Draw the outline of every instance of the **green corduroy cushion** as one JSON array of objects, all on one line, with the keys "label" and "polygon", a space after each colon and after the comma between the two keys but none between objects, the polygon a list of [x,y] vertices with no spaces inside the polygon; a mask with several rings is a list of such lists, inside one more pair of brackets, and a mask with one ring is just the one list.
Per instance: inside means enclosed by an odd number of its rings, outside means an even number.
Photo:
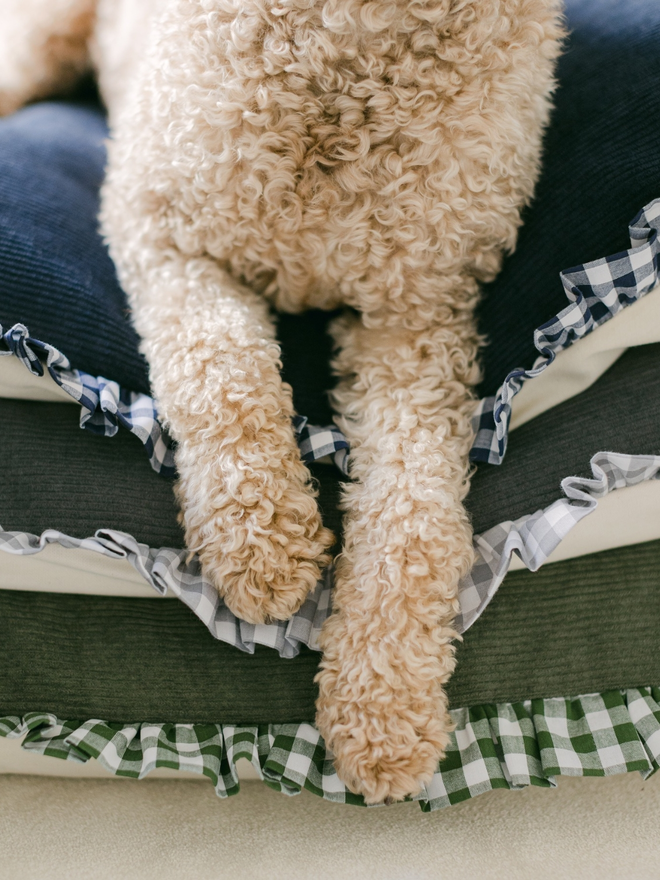
[{"label": "green corduroy cushion", "polygon": [[[0,715],[21,715],[33,711],[49,711],[61,717],[96,718],[120,721],[258,723],[296,722],[314,719],[315,687],[313,681],[320,655],[304,649],[296,660],[281,659],[273,650],[259,647],[253,656],[214,640],[197,618],[179,602],[124,598],[0,591]],[[651,542],[545,566],[538,573],[511,572],[489,606],[458,647],[458,666],[448,688],[452,707],[627,688],[660,680],[660,542]]]},{"label": "green corduroy cushion", "polygon": [[[78,538],[88,537],[101,527],[127,532],[152,547],[183,547],[183,535],[177,521],[177,510],[171,482],[153,472],[139,440],[122,429],[113,438],[97,437],[79,429],[77,408],[73,406],[0,399],[0,524],[6,530],[38,534],[51,527]],[[660,397],[652,392],[660,385],[660,343],[628,350],[591,388],[527,423],[511,434],[507,456],[501,466],[481,465],[473,479],[466,503],[478,534],[503,521],[532,513],[561,497],[560,480],[569,475],[588,473],[591,455],[602,450],[634,454],[660,454]],[[317,463],[311,468],[320,490],[319,501],[325,523],[339,536],[341,529],[339,502],[341,474],[332,466]]]}]

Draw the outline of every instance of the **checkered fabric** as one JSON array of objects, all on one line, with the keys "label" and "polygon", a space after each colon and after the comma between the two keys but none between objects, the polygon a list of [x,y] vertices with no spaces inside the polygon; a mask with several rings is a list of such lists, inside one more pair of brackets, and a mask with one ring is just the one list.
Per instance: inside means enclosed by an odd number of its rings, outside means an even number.
[{"label": "checkered fabric", "polygon": [[[44,362],[49,373],[58,386],[81,404],[80,426],[99,436],[114,436],[121,425],[137,436],[144,445],[153,469],[164,476],[175,475],[174,443],[159,422],[155,402],[150,396],[125,390],[115,382],[72,369],[69,360],[55,347],[30,337],[28,329],[23,324],[17,324],[4,332],[0,324],[0,355],[15,355],[33,375],[44,376]],[[304,462],[333,461],[343,473],[347,474],[348,443],[341,431],[333,425],[322,427],[310,425],[305,416],[295,416],[294,427]]]},{"label": "checkered fabric", "polygon": [[314,461],[325,463],[333,462],[344,475],[348,476],[348,459],[349,445],[344,434],[334,425],[322,426],[310,425],[306,417],[302,416],[295,416],[293,420],[294,428],[303,461],[310,463]]},{"label": "checkered fabric", "polygon": [[330,613],[333,573],[329,568],[299,610],[289,620],[263,624],[251,624],[234,617],[210,582],[203,577],[198,557],[189,555],[187,551],[164,548],[154,549],[139,543],[132,536],[113,530],[98,530],[93,537],[83,539],[73,538],[53,529],[46,530],[38,537],[27,533],[2,531],[0,526],[0,550],[19,555],[31,555],[39,552],[52,542],[67,548],[78,548],[93,551],[109,557],[127,559],[151,587],[162,596],[170,591],[193,611],[215,638],[248,653],[254,653],[257,644],[277,650],[280,656],[289,659],[298,655],[302,644],[320,651],[318,640],[323,623]]},{"label": "checkered fabric", "polygon": [[609,320],[624,308],[642,297],[659,282],[660,244],[658,240],[660,225],[660,198],[647,205],[634,219],[629,228],[632,249],[561,272],[560,278],[570,304],[556,316],[535,330],[534,343],[539,355],[531,370],[517,369],[509,373],[496,395],[482,399],[477,406],[473,419],[475,438],[471,452],[472,461],[500,464],[506,452],[512,400],[525,382],[539,375],[554,361],[556,354]]},{"label": "checkered fabric", "polygon": [[[114,558],[125,558],[157,592],[164,596],[169,590],[193,611],[216,638],[252,654],[257,644],[273,648],[285,659],[299,654],[301,644],[318,651],[321,628],[331,611],[333,569],[329,568],[298,612],[287,621],[256,625],[240,621],[230,612],[211,583],[203,577],[198,558],[182,550],[150,548],[124,533],[107,529],[97,531],[92,538],[76,539],[56,530],[45,530],[40,537],[26,533],[2,531],[0,526],[0,551],[22,555],[36,554],[52,542],[64,547],[88,549]],[[530,570],[537,570],[576,524],[595,509],[600,498],[612,491],[658,477],[660,473],[660,456],[630,456],[613,453],[599,453],[591,459],[592,478],[568,477],[561,483],[565,496],[544,510],[518,520],[502,523],[474,538],[476,560],[472,571],[459,585],[460,610],[454,625],[459,633],[465,632],[481,614],[503,581],[515,551]]]},{"label": "checkered fabric", "polygon": [[454,625],[459,633],[465,632],[477,620],[499,588],[509,568],[513,554],[517,553],[529,570],[537,571],[578,522],[595,510],[599,500],[610,492],[660,477],[660,456],[636,456],[600,451],[590,459],[592,477],[566,477],[561,484],[564,496],[543,510],[516,520],[500,523],[482,534],[474,536],[475,562],[470,573],[459,585],[460,610]]},{"label": "checkered fabric", "polygon": [[[471,453],[472,461],[500,464],[506,452],[512,400],[525,382],[541,373],[554,361],[556,354],[586,335],[648,292],[658,282],[660,203],[658,198],[641,210],[629,227],[632,249],[561,272],[560,278],[570,303],[562,312],[534,331],[534,344],[540,355],[531,369],[517,369],[509,373],[496,395],[480,400],[473,417],[474,441]],[[121,424],[141,439],[155,471],[168,476],[174,474],[173,443],[158,423],[155,403],[146,395],[125,391],[114,382],[72,369],[68,359],[54,347],[32,338],[24,325],[18,323],[4,333],[0,325],[0,354],[14,354],[35,375],[43,375],[43,359],[52,378],[82,406],[81,425],[96,434],[113,436]],[[348,476],[349,445],[344,434],[334,425],[321,427],[308,424],[306,417],[295,417],[294,425],[304,461],[333,461]]]},{"label": "checkered fabric", "polygon": [[[660,198],[650,203],[635,218],[629,226],[632,249],[561,272],[560,277],[570,305],[534,332],[534,344],[540,354],[531,370],[517,369],[509,373],[496,395],[482,399],[476,407],[472,422],[475,438],[471,452],[472,461],[500,464],[506,452],[512,400],[525,382],[539,375],[554,361],[556,354],[586,335],[648,292],[658,282],[659,254],[660,203]],[[114,436],[120,424],[137,435],[145,446],[153,468],[167,477],[174,473],[173,443],[158,422],[154,401],[146,395],[126,391],[113,382],[72,369],[68,359],[54,347],[32,338],[24,325],[17,324],[4,333],[0,325],[0,355],[14,354],[35,375],[43,375],[43,358],[54,381],[82,405],[81,426],[101,435]],[[345,435],[335,426],[312,426],[303,415],[294,419],[294,427],[304,461],[334,462],[344,475],[348,475],[350,449]]]},{"label": "checkered fabric", "polygon": [[[451,711],[456,727],[445,757],[429,784],[415,798],[425,812],[458,803],[494,789],[518,789],[531,785],[550,787],[556,785],[555,776],[605,776],[637,770],[646,778],[660,765],[660,687],[646,687],[566,698],[539,699],[507,704],[491,704]],[[249,760],[267,785],[290,796],[305,789],[332,802],[362,805],[363,799],[347,790],[334,771],[333,756],[312,724],[240,726],[217,724],[118,724],[101,721],[63,721],[48,713],[31,713],[23,717],[8,716],[0,719],[0,736],[23,737],[22,748],[33,752],[81,763],[93,758],[112,774],[140,779],[159,766],[202,774],[211,779],[220,798],[238,793],[239,783],[235,765],[239,757]]]},{"label": "checkered fabric", "polygon": [[105,436],[114,436],[120,426],[125,428],[138,437],[145,447],[152,467],[163,476],[172,476],[175,472],[173,442],[157,421],[157,413],[153,399],[145,394],[127,391],[114,382],[73,369],[65,356],[53,346],[31,337],[27,328],[21,324],[17,324],[4,332],[0,324],[0,355],[15,355],[33,375],[44,376],[44,363],[50,375],[57,384],[81,405],[80,425],[96,435]]}]

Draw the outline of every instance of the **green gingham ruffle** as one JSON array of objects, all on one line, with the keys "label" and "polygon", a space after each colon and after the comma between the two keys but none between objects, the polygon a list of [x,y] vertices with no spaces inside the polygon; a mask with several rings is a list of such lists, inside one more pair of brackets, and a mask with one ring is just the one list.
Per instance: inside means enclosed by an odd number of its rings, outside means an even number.
[{"label": "green gingham ruffle", "polygon": [[[660,687],[645,687],[565,698],[539,699],[515,703],[491,704],[451,711],[456,726],[447,754],[430,783],[416,798],[425,812],[442,808],[494,789],[518,789],[531,785],[550,787],[556,785],[555,775],[605,776],[637,770],[646,778],[660,765]],[[63,721],[48,713],[30,713],[24,716],[0,717],[0,736],[24,737],[22,747],[33,752],[83,763],[94,757],[106,770],[119,776],[142,778],[158,766],[199,773],[211,778],[218,796],[227,797],[240,791],[235,765],[239,757],[249,760],[268,786],[289,795],[298,794],[303,788],[330,801],[358,805],[364,804],[361,797],[348,791],[334,771],[331,753],[314,727],[307,723],[249,726],[214,724],[124,724],[90,720],[85,722]]]}]

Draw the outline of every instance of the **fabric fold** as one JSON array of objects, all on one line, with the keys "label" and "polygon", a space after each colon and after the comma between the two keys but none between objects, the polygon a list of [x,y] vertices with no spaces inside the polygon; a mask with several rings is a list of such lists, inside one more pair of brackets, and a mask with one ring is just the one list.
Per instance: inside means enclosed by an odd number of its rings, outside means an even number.
[{"label": "fabric fold", "polygon": [[[631,249],[578,266],[560,273],[560,279],[570,305],[534,331],[534,346],[540,355],[530,370],[517,369],[509,373],[496,395],[484,398],[478,403],[472,420],[475,437],[471,452],[471,460],[498,465],[505,455],[511,418],[511,402],[526,382],[542,374],[559,352],[566,349],[649,292],[659,281],[660,249],[657,232],[660,227],[660,199],[656,199],[640,211],[629,227]],[[103,436],[114,436],[121,425],[138,436],[147,451],[152,467],[166,477],[175,474],[173,443],[159,423],[155,402],[147,395],[124,390],[115,382],[73,369],[68,359],[53,346],[31,337],[25,324],[16,324],[4,332],[0,325],[0,355],[15,355],[34,376],[43,376],[43,360],[50,375],[60,387],[81,404],[81,427]],[[350,450],[346,437],[335,425],[311,426],[303,415],[294,418],[294,427],[304,461],[333,461],[345,476],[349,474]]]},{"label": "fabric fold", "polygon": [[150,586],[162,596],[170,591],[193,611],[215,638],[252,654],[258,644],[277,650],[281,657],[292,658],[298,655],[301,645],[305,645],[319,651],[318,640],[323,623],[329,614],[332,582],[332,569],[327,569],[324,577],[309,595],[301,608],[288,621],[278,621],[268,624],[250,624],[235,617],[229,610],[211,583],[203,577],[198,558],[189,556],[188,551],[165,548],[154,549],[139,543],[132,536],[113,530],[98,530],[92,538],[80,539],[71,537],[52,529],[43,532],[39,537],[25,533],[0,532],[0,550],[25,556],[39,553],[47,544],[56,543],[65,548],[79,548],[94,551],[110,557],[127,559]]},{"label": "fabric fold", "polygon": [[[14,355],[35,376],[44,376],[44,364],[50,376],[60,388],[81,405],[80,427],[98,436],[115,436],[119,427],[124,427],[140,439],[147,452],[151,466],[158,473],[166,477],[175,476],[174,442],[160,424],[155,402],[150,396],[121,388],[116,382],[73,369],[67,357],[53,346],[31,337],[25,324],[16,324],[4,332],[0,324],[0,356]],[[306,416],[294,416],[293,425],[303,460],[307,462],[333,460],[342,473],[348,474],[348,443],[342,432],[334,425],[320,426],[309,424]]]},{"label": "fabric fold", "polygon": [[[425,812],[447,807],[494,789],[520,789],[530,785],[549,787],[556,786],[556,776],[606,776],[638,770],[647,779],[660,765],[660,687],[650,686],[603,693],[479,706],[451,711],[455,727],[446,755],[429,784],[414,798]],[[113,775],[142,779],[159,766],[201,774],[210,779],[219,798],[238,793],[240,786],[235,764],[239,758],[248,759],[266,785],[287,795],[296,795],[305,789],[331,802],[363,805],[363,799],[349,791],[334,771],[333,757],[316,729],[310,724],[249,725],[148,723],[120,724],[97,720],[80,721],[62,720],[47,712],[0,718],[0,736],[23,738],[22,747],[29,751],[76,762],[96,760]]]},{"label": "fabric fold", "polygon": [[4,332],[0,324],[0,355],[14,355],[34,376],[44,376],[44,366],[55,383],[81,405],[80,426],[96,435],[112,437],[121,426],[138,437],[144,446],[153,469],[164,476],[173,476],[175,472],[173,441],[158,423],[156,407],[152,398],[146,394],[128,391],[122,388],[115,382],[73,369],[67,357],[53,346],[32,337],[24,324],[16,324]]},{"label": "fabric fold", "polygon": [[[162,596],[170,591],[193,611],[215,638],[252,654],[258,644],[274,648],[284,658],[296,657],[302,644],[319,651],[319,637],[324,622],[331,612],[333,571],[330,566],[297,613],[288,620],[256,625],[240,621],[230,612],[211,583],[203,577],[198,558],[182,550],[148,547],[124,532],[101,528],[91,537],[79,539],[50,528],[38,536],[22,532],[7,532],[0,529],[0,551],[31,556],[53,542],[63,547],[91,550],[111,557],[127,559],[139,574]],[[562,482],[563,497],[544,509],[514,521],[504,522],[474,537],[476,560],[472,571],[459,585],[460,610],[455,622],[456,631],[463,634],[476,621],[492,599],[509,569],[512,557],[515,552],[529,570],[536,571],[580,520],[595,510],[599,500],[610,492],[657,478],[660,472],[660,456],[633,456],[600,451],[590,461],[592,477],[567,477]]]},{"label": "fabric fold", "polygon": [[571,530],[584,518],[595,510],[599,499],[613,491],[658,478],[660,470],[660,456],[639,455],[633,456],[610,452],[599,452],[590,459],[591,478],[570,476],[562,480],[561,486],[564,496],[542,510],[514,521],[504,522],[479,535],[474,535],[475,563],[471,572],[461,583],[459,589],[460,611],[455,623],[458,632],[465,632],[478,618],[487,606],[508,572],[513,554],[517,554],[528,570],[537,571]]},{"label": "fabric fold", "polygon": [[564,350],[615,316],[625,307],[635,302],[651,290],[659,281],[660,251],[658,232],[660,225],[660,199],[655,199],[639,212],[629,226],[631,246],[629,250],[593,261],[561,272],[559,276],[570,305],[534,331],[534,346],[540,354],[531,369],[517,369],[510,372],[496,394],[480,400],[473,416],[475,439],[471,452],[471,460],[498,465],[505,456],[511,416],[511,401],[526,382],[540,375],[554,360],[558,352]]}]

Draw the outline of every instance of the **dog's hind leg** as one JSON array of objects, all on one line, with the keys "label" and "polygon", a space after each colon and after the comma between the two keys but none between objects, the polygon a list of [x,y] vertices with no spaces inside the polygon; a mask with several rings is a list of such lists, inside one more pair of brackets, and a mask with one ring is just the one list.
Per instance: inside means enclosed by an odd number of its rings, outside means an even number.
[{"label": "dog's hind leg", "polygon": [[280,379],[280,350],[275,339],[273,321],[265,301],[229,277],[218,264],[207,258],[174,257],[158,255],[140,278],[141,293],[133,299],[135,324],[143,339],[143,349],[150,363],[152,385],[161,416],[178,444],[176,460],[179,477],[177,489],[188,548],[199,555],[205,575],[211,579],[231,610],[243,620],[256,623],[269,619],[287,619],[300,606],[321,575],[319,565],[328,561],[325,552],[332,543],[332,532],[322,527],[308,468],[303,464],[293,431],[291,388]]},{"label": "dog's hind leg", "polygon": [[87,70],[90,64],[88,45],[93,25],[96,0],[0,0],[0,115],[6,115],[28,102],[68,88]]},{"label": "dog's hind leg", "polygon": [[457,327],[430,326],[421,331],[366,328],[359,319],[343,318],[334,325],[334,337],[342,348],[335,363],[342,380],[336,394],[340,423],[351,441],[351,483],[345,489],[346,516],[344,550],[338,562],[332,614],[324,628],[321,642],[324,653],[319,675],[318,726],[335,756],[339,778],[372,803],[413,795],[431,778],[448,743],[451,726],[443,687],[454,669],[452,621],[457,610],[457,589],[460,578],[469,571],[473,557],[470,526],[461,502],[467,491],[467,459],[471,441],[469,388],[476,380],[476,338],[469,315]]}]

